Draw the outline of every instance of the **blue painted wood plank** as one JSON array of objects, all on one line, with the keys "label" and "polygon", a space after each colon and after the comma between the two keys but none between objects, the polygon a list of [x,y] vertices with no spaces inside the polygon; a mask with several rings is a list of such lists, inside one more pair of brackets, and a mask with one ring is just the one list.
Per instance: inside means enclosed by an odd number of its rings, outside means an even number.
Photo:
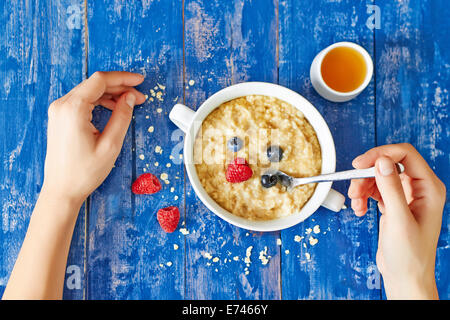
[{"label": "blue painted wood plank", "polygon": [[[384,1],[378,3],[381,13],[381,26],[375,33],[377,65],[376,103],[377,117],[377,144],[408,142],[413,144],[424,157],[448,189],[450,184],[449,162],[450,148],[449,96],[447,91],[450,87],[450,44],[448,40],[448,19],[450,12],[448,1],[438,0]],[[450,299],[449,273],[450,267],[450,236],[449,232],[450,222],[449,216],[450,208],[447,202],[444,212],[441,234],[438,243],[436,265],[436,276],[440,299]]]},{"label": "blue painted wood plank", "polygon": [[[182,99],[182,72],[183,68],[182,51],[182,2],[124,3],[120,1],[88,2],[89,58],[89,74],[99,70],[123,70],[140,72],[146,75],[145,83],[138,88],[150,97],[148,102],[134,109],[134,117],[115,167],[103,185],[92,195],[89,220],[89,246],[88,259],[89,273],[88,299],[178,299],[184,296],[184,240],[181,233],[165,234],[161,229],[156,219],[157,209],[171,205],[179,206],[183,215],[184,202],[183,168],[180,159],[170,159],[172,148],[178,144],[180,136],[172,141],[172,134],[176,128],[167,117],[174,102]],[[169,185],[161,181],[164,190],[154,195],[139,196],[131,193],[131,184],[144,170],[160,176],[163,172],[168,175]],[[103,127],[111,112],[99,109],[95,116],[95,122]],[[162,153],[154,152],[157,146],[162,147]],[[149,132],[151,125],[154,130]]]},{"label": "blue painted wood plank", "polygon": [[[276,3],[272,1],[238,1],[234,2],[216,1],[190,1],[185,1],[185,103],[195,109],[214,92],[235,83],[245,81],[260,81],[277,82],[276,46]],[[279,249],[276,244],[277,233],[253,233],[233,226],[217,217],[204,206],[196,196],[188,180],[186,183],[186,226],[190,233],[186,238],[186,299],[277,299],[281,298]],[[267,255],[271,257],[267,265],[263,265],[258,258],[260,252],[267,249]],[[248,248],[252,250],[247,274],[244,260]]]},{"label": "blue painted wood plank", "polygon": [[[366,3],[345,0],[329,2],[317,1],[298,1],[282,0],[279,4],[279,78],[280,84],[288,87],[298,92],[308,99],[321,113],[327,122],[334,137],[337,155],[337,170],[349,169],[353,158],[375,145],[374,106],[374,88],[373,81],[360,96],[350,102],[338,104],[329,102],[320,97],[312,87],[309,77],[310,65],[315,55],[330,44],[340,41],[352,41],[364,46],[373,56],[373,33],[365,24],[368,17],[366,13]],[[375,266],[378,227],[376,206],[372,202],[368,214],[363,218],[355,217],[350,209],[335,213],[322,208],[303,223],[282,232],[282,285],[283,299],[376,299],[380,298],[379,279]],[[346,194],[349,182],[338,182],[332,186],[342,193]]]},{"label": "blue painted wood plank", "polygon": [[[0,32],[0,75],[2,79],[0,107],[0,152],[1,156],[0,175],[0,194],[2,222],[0,236],[0,296],[2,295],[25,234],[31,213],[42,185],[46,142],[47,110],[49,104],[66,93],[83,79],[83,66],[82,1],[61,1],[54,3],[47,1],[18,1],[11,3],[3,1],[0,5],[0,18],[2,22]],[[64,290],[64,298],[83,298],[84,278],[84,207],[80,213],[73,239],[68,261],[69,272]],[[76,16],[70,16],[75,12]]]}]

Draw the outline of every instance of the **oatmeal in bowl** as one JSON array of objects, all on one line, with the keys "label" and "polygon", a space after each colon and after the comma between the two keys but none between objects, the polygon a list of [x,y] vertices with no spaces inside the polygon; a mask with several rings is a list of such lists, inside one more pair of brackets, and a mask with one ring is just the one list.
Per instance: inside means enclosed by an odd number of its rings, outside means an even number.
[{"label": "oatmeal in bowl", "polygon": [[321,206],[337,212],[341,209],[345,200],[344,196],[331,188],[332,182],[326,182],[300,186],[289,192],[283,189],[280,176],[268,175],[276,169],[296,177],[302,177],[335,172],[336,154],[332,135],[324,119],[314,106],[296,92],[275,84],[260,82],[248,82],[238,84],[222,89],[211,96],[195,111],[181,104],[176,104],[168,115],[171,121],[185,132],[183,158],[188,178],[197,196],[210,211],[233,225],[253,231],[274,231],[284,229],[300,223],[310,216]]},{"label": "oatmeal in bowl", "polygon": [[[223,103],[208,115],[203,121],[194,143],[194,162],[198,177],[204,189],[217,204],[233,214],[251,220],[268,220],[275,219],[299,212],[315,191],[316,184],[303,185],[288,193],[285,187],[264,176],[266,171],[275,168],[295,177],[303,177],[317,175],[321,173],[321,149],[315,131],[302,112],[288,103],[273,97],[261,95],[248,95]],[[228,167],[237,159],[242,159],[243,165],[249,167],[252,174],[243,181],[237,181],[227,178]]]}]

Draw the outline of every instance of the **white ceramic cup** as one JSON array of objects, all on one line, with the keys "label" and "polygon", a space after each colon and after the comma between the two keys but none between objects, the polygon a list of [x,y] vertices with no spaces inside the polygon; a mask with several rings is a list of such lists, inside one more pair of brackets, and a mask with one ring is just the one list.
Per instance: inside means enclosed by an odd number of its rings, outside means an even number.
[{"label": "white ceramic cup", "polygon": [[322,150],[322,168],[321,173],[330,173],[335,172],[336,156],[334,142],[330,131],[326,123],[320,114],[307,100],[297,93],[289,89],[275,84],[260,82],[249,82],[238,84],[222,89],[210,97],[195,111],[181,104],[175,104],[168,117],[182,130],[186,133],[184,143],[184,160],[187,173],[192,186],[198,197],[212,212],[233,225],[250,230],[259,231],[274,231],[288,228],[301,222],[313,214],[321,205],[336,212],[340,211],[344,204],[345,197],[331,188],[332,182],[319,183],[310,199],[299,212],[295,212],[288,216],[276,219],[263,221],[253,221],[234,215],[218,205],[205,191],[199,179],[195,168],[193,150],[195,138],[203,120],[215,109],[223,103],[239,97],[250,95],[263,95],[275,97],[289,103],[301,111],[313,127],[317,135]]},{"label": "white ceramic cup", "polygon": [[[372,78],[373,70],[373,62],[368,52],[363,47],[351,42],[339,42],[329,46],[317,54],[312,63],[310,70],[310,77],[312,85],[319,95],[328,100],[335,102],[345,102],[354,98],[362,92],[367,86]],[[323,79],[321,71],[321,66],[324,58],[328,52],[337,47],[348,47],[354,49],[362,55],[366,65],[366,75],[362,84],[354,90],[349,92],[340,92],[333,89],[328,86]]]}]

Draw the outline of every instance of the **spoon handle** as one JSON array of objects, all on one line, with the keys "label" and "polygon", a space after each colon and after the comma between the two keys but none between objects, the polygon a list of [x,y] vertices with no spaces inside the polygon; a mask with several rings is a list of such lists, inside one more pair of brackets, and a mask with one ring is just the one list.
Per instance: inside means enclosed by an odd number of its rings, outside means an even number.
[{"label": "spoon handle", "polygon": [[[322,182],[336,181],[345,180],[355,179],[368,178],[375,177],[375,167],[364,169],[356,169],[326,174],[321,175],[312,177],[298,178],[294,179],[292,187],[303,184]],[[404,166],[398,162],[396,165],[398,173],[404,172]]]}]

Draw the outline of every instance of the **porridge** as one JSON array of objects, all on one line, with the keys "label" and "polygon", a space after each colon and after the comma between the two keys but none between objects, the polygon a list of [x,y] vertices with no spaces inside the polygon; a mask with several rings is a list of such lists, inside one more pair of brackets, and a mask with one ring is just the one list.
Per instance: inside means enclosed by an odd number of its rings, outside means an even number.
[{"label": "porridge", "polygon": [[200,182],[211,198],[227,211],[250,220],[267,220],[279,218],[299,211],[313,194],[316,184],[311,184],[300,186],[289,192],[279,183],[268,178],[265,174],[269,169],[277,169],[295,177],[303,177],[321,174],[321,150],[315,131],[300,111],[288,103],[272,97],[256,95],[249,95],[223,103],[206,117],[196,138],[194,146],[194,161]]}]

